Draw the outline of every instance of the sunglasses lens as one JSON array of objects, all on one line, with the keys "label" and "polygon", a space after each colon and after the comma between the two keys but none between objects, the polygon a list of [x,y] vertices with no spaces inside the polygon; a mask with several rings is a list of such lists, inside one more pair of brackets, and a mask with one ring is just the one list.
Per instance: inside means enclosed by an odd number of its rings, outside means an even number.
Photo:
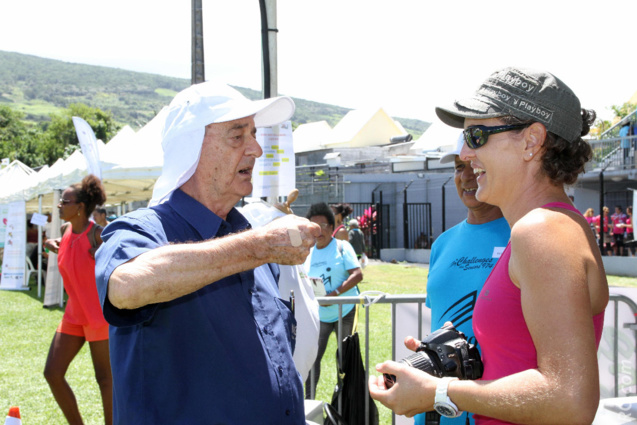
[{"label": "sunglasses lens", "polygon": [[486,136],[483,131],[479,128],[468,128],[464,130],[464,134],[466,143],[468,147],[472,149],[476,149],[482,146],[486,143]]}]

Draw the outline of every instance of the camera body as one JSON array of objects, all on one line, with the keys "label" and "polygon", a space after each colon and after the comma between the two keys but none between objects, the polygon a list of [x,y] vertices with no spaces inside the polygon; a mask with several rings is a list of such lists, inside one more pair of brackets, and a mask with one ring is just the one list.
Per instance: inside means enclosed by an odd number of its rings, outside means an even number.
[{"label": "camera body", "polygon": [[[437,377],[454,377],[465,380],[473,380],[481,378],[483,373],[483,366],[478,349],[474,345],[467,342],[465,335],[450,324],[441,328],[425,337],[415,353],[401,360],[399,363],[403,363]],[[385,385],[388,389],[394,384],[396,379],[394,375],[384,374]]]}]

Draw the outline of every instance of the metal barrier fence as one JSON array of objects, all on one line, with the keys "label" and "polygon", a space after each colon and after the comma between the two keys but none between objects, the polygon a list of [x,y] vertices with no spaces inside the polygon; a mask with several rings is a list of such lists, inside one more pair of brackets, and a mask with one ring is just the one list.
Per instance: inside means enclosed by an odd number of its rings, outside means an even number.
[{"label": "metal barrier fence", "polygon": [[[396,358],[396,346],[394,337],[396,333],[396,305],[402,303],[418,304],[418,332],[416,337],[422,339],[422,306],[426,299],[426,295],[390,295],[378,292],[371,291],[367,291],[358,296],[316,297],[320,305],[339,305],[339,313],[338,328],[339,334],[342,334],[342,306],[348,304],[353,304],[362,305],[366,309],[365,320],[364,362],[365,366],[365,380],[368,381],[369,377],[369,309],[374,303],[387,304],[391,304],[392,329],[392,358]],[[365,398],[365,424],[369,424],[369,398]],[[342,341],[338,340],[337,343],[339,358],[339,364],[342,364]],[[334,406],[340,414],[342,411],[342,401],[339,396],[338,406]],[[392,412],[392,424],[395,423],[395,416]],[[314,383],[313,369],[310,378]],[[361,309],[359,309],[359,322],[360,324]],[[315,398],[315,394],[311,394],[311,398]]]},{"label": "metal barrier fence", "polygon": [[[625,360],[620,359],[620,341],[622,341],[620,334],[621,329],[628,329],[632,331],[637,331],[637,324],[634,319],[637,318],[637,304],[630,298],[624,295],[616,294],[611,294],[609,304],[606,311],[611,310],[613,314],[612,332],[611,337],[613,350],[612,351],[612,362],[614,382],[614,386],[613,397],[617,397],[636,394],[620,394],[620,386],[626,384],[621,379],[625,379],[626,371],[621,366]],[[619,316],[619,303],[625,303],[632,313],[632,321],[620,323]],[[634,367],[629,370],[631,377],[630,385],[635,383],[635,371],[637,371],[637,338],[636,340],[633,353],[635,354],[634,363]],[[607,322],[605,325],[605,332],[609,325]]]},{"label": "metal barrier fence", "polygon": [[610,169],[620,170],[633,169],[637,167],[637,136],[624,136],[626,137],[597,140],[590,140],[589,142],[593,151],[593,159],[586,164],[586,171],[591,171],[595,169],[612,170]]},{"label": "metal barrier fence", "polygon": [[[364,357],[366,383],[369,378],[369,309],[374,303],[385,304],[391,304],[392,359],[396,359],[396,305],[404,303],[417,304],[417,323],[418,329],[415,337],[422,339],[423,333],[422,324],[423,312],[422,307],[427,295],[393,295],[372,291],[367,291],[356,297],[352,296],[326,297],[316,297],[320,305],[339,305],[339,321],[338,326],[339,334],[342,334],[342,306],[348,304],[362,305],[366,309],[365,320]],[[633,312],[633,317],[637,318],[637,304],[631,299],[626,296],[612,293],[607,311],[612,309],[614,319],[612,323],[606,323],[604,333],[610,332],[613,340],[613,352],[614,396],[619,397],[620,377],[621,372],[619,354],[619,333],[621,329],[628,329],[637,332],[637,321],[620,323],[617,312],[620,303],[624,303]],[[369,398],[365,398],[365,424],[369,424]],[[337,341],[339,360],[339,364],[342,364],[342,341]],[[342,414],[342,401],[339,396],[337,411]],[[634,353],[637,353],[637,337],[633,347]],[[395,414],[392,412],[392,424],[395,424]],[[637,372],[637,355],[634,366]],[[359,324],[361,313],[361,309],[359,309]],[[313,370],[310,379],[314,379]],[[311,394],[311,398],[315,398],[315,394]],[[612,330],[607,329],[612,326]]]}]

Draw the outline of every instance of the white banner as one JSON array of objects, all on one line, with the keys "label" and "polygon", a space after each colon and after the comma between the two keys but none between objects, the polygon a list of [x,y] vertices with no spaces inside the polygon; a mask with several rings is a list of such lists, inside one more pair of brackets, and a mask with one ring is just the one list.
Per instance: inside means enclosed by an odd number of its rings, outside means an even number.
[{"label": "white banner", "polygon": [[89,173],[95,175],[101,180],[101,171],[98,148],[96,138],[94,132],[88,123],[83,119],[79,117],[72,117],[81,149],[87,163],[87,169]]},{"label": "white banner", "polygon": [[[43,306],[46,307],[58,305],[61,307],[63,306],[63,288],[62,279],[58,267],[57,254],[49,251],[47,270],[46,277],[45,292]],[[57,211],[57,203],[61,196],[61,191],[55,189],[53,199],[53,211],[51,225],[51,232],[47,234],[47,238],[54,239],[61,237],[60,230],[62,224]]]},{"label": "white banner", "polygon": [[2,272],[0,280],[0,289],[7,289],[11,290],[22,289],[26,289],[25,279],[26,253],[26,201],[17,201],[9,204],[6,221],[4,248],[2,262]]},{"label": "white banner", "polygon": [[286,121],[278,126],[267,128],[257,128],[257,139],[263,150],[263,155],[256,160],[255,167],[253,171],[253,197],[271,197],[286,196],[296,187],[295,174],[295,158],[294,154],[291,121]]},{"label": "white banner", "polygon": [[0,204],[0,248],[4,248],[5,236],[5,232],[8,219],[8,214],[9,204]]}]

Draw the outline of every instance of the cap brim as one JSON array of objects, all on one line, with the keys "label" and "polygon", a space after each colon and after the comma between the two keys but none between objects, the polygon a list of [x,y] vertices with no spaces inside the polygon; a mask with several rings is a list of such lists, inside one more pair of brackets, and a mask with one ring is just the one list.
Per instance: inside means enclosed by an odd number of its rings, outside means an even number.
[{"label": "cap brim", "polygon": [[455,152],[449,152],[451,153],[447,153],[441,157],[439,161],[441,163],[439,164],[444,164],[448,163],[453,162],[455,161],[455,157],[459,154]]},{"label": "cap brim", "polygon": [[454,128],[464,128],[464,122],[466,118],[477,119],[486,119],[500,117],[508,114],[504,112],[495,110],[493,105],[474,97],[460,101],[456,101],[453,105],[445,107],[436,107],[435,110],[437,115],[442,122]]},{"label": "cap brim", "polygon": [[262,106],[255,116],[255,127],[268,127],[277,125],[290,119],[294,115],[295,109],[295,105],[292,99],[286,96],[276,97],[277,98],[266,99],[254,102]]},{"label": "cap brim", "polygon": [[444,164],[452,162],[455,162],[455,157],[459,155],[461,151],[464,144],[464,137],[463,133],[460,133],[454,150],[443,155],[439,160],[440,164]]},{"label": "cap brim", "polygon": [[270,127],[279,124],[288,120],[293,116],[295,109],[295,105],[291,98],[284,96],[254,101],[244,100],[243,99],[227,102],[221,105],[216,105],[212,108],[218,109],[227,109],[227,112],[219,115],[212,123],[218,123],[231,121],[251,116],[254,116],[255,127]]}]

